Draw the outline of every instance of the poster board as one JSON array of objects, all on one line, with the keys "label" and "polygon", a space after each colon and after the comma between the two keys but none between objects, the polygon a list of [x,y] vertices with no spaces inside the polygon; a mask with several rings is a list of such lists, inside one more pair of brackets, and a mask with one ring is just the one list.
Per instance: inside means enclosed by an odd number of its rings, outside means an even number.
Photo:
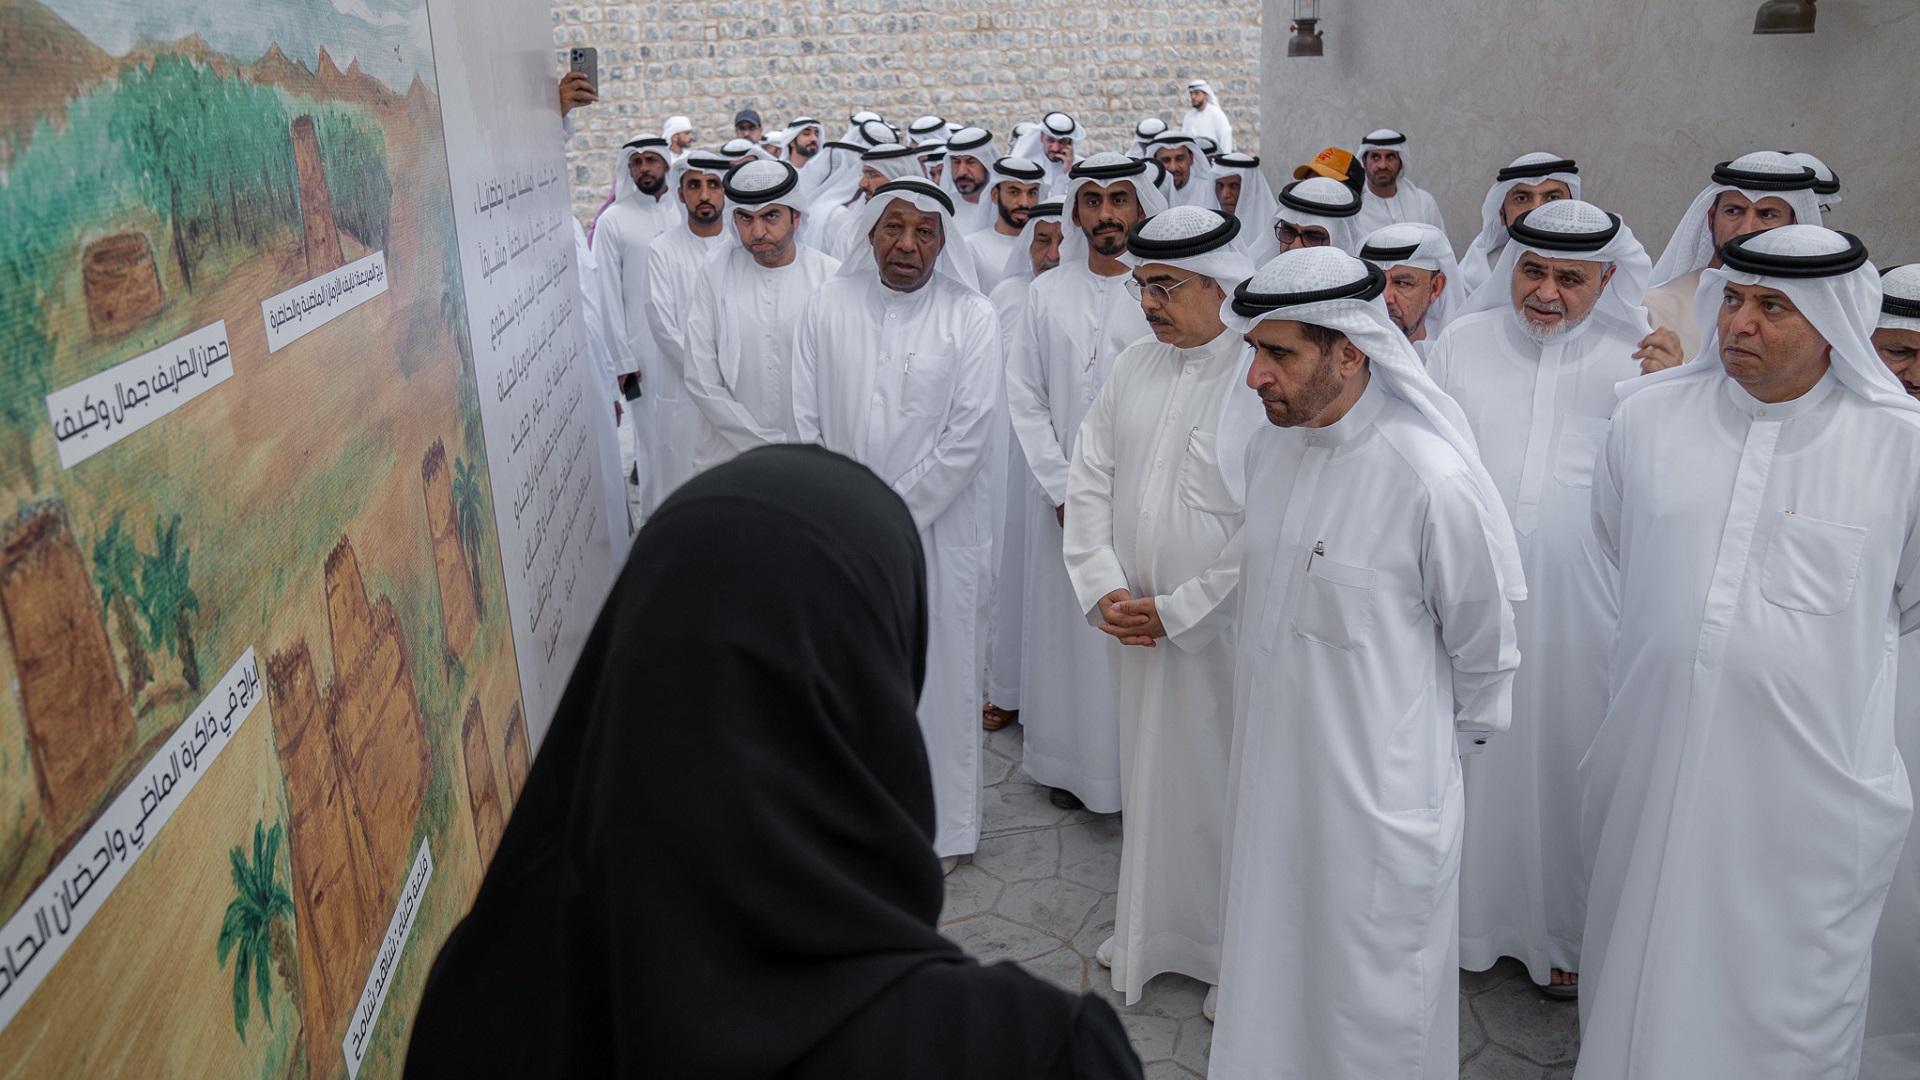
[{"label": "poster board", "polygon": [[394,1077],[428,964],[472,897],[625,545],[615,451],[585,355],[564,183],[559,129],[544,8],[491,6],[471,20],[453,0],[362,0],[321,4],[244,0],[149,5],[120,0],[0,0],[0,680],[0,1076]]}]

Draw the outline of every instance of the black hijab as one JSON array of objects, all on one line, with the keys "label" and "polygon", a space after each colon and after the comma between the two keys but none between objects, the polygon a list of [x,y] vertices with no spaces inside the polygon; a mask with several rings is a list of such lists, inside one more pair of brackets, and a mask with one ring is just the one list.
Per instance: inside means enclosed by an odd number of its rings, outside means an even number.
[{"label": "black hijab", "polygon": [[407,1076],[797,1078],[1139,1076],[1112,1010],[1093,998],[1075,999],[1005,964],[983,970],[935,931],[944,885],[931,845],[934,819],[930,775],[914,710],[924,673],[926,593],[919,536],[905,505],[867,468],[817,447],[775,447],[751,452],[684,485],[645,526],[591,635],[471,912],[448,939],[429,976],[408,1053]]}]

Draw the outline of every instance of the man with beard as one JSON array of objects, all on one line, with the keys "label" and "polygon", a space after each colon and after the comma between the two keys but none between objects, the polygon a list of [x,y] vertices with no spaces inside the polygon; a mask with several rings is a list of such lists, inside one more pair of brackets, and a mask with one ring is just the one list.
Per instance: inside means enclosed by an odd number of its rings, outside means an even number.
[{"label": "man with beard", "polygon": [[799,441],[819,443],[865,464],[901,496],[918,527],[926,564],[927,659],[918,712],[930,767],[936,814],[933,844],[947,871],[979,845],[981,677],[993,538],[992,480],[985,472],[995,431],[1001,364],[1000,340],[990,303],[967,284],[946,250],[954,207],[946,195],[924,180],[908,178],[880,186],[857,224],[870,245],[818,289],[800,317],[794,344],[794,414]]},{"label": "man with beard", "polygon": [[1427,353],[1430,375],[1462,407],[1514,525],[1530,593],[1513,607],[1523,664],[1514,682],[1514,723],[1506,736],[1464,765],[1467,816],[1460,877],[1460,967],[1484,972],[1506,956],[1525,962],[1532,980],[1552,997],[1574,999],[1586,913],[1578,766],[1607,709],[1608,691],[1604,663],[1618,616],[1615,575],[1590,524],[1594,465],[1616,402],[1615,387],[1639,372],[1631,352],[1648,325],[1639,301],[1651,261],[1621,219],[1580,200],[1556,200],[1516,218],[1494,279],[1511,283],[1504,298],[1490,284],[1475,295]]},{"label": "man with beard", "polygon": [[[1150,978],[1177,971],[1213,986],[1219,979],[1221,850],[1233,716],[1234,624],[1246,442],[1262,424],[1258,400],[1242,387],[1249,360],[1244,342],[1220,320],[1225,291],[1253,272],[1235,243],[1239,220],[1196,207],[1175,207],[1133,227],[1129,235],[1130,286],[1153,332],[1124,351],[1079,431],[1069,476],[1064,558],[1083,615],[1108,635],[1120,734],[1123,833],[1114,936],[1096,950],[1098,960],[1112,969],[1111,986],[1135,1004]],[[1202,1014],[1213,1013],[1211,989]]]},{"label": "man with beard", "polygon": [[670,159],[677,161],[689,151],[696,139],[696,133],[690,118],[684,115],[672,115],[663,125],[662,134],[668,141]]},{"label": "man with beard", "polygon": [[1170,188],[1163,189],[1170,206],[1195,205],[1210,209],[1217,208],[1213,171],[1195,136],[1185,132],[1169,132],[1158,137],[1153,144],[1153,157],[1166,171]]},{"label": "man with beard", "polygon": [[[1903,1080],[1920,1075],[1920,814],[1909,831],[1875,937],[1860,1080]],[[1882,275],[1883,305],[1871,343],[1910,397],[1920,398],[1920,263],[1890,269]],[[1907,634],[1900,638],[1894,740],[1905,766],[1913,800],[1920,806],[1920,634]]]},{"label": "man with beard", "polygon": [[787,138],[785,143],[786,159],[797,169],[802,169],[819,152],[824,132],[819,121],[809,116],[802,116],[790,122],[786,129]]},{"label": "man with beard", "polygon": [[1145,162],[1106,152],[1083,161],[1072,169],[1059,268],[1035,280],[1008,352],[1006,393],[1013,428],[1041,492],[1041,502],[1028,507],[1021,701],[1024,770],[1038,782],[1051,788],[1054,805],[1112,814],[1120,809],[1118,729],[1104,636],[1088,624],[1061,557],[1069,457],[1082,422],[1121,351],[1150,332],[1140,306],[1127,289],[1126,232],[1139,220],[1166,209]]},{"label": "man with beard", "polygon": [[1364,240],[1359,257],[1380,267],[1386,275],[1385,301],[1390,318],[1405,334],[1423,359],[1428,356],[1428,346],[1446,326],[1456,307],[1458,270],[1447,236],[1437,227],[1422,223],[1408,223],[1385,226]]},{"label": "man with beard", "polygon": [[1654,270],[1645,305],[1656,329],[1641,342],[1642,369],[1649,373],[1677,365],[1698,355],[1702,339],[1701,321],[1696,311],[1696,292],[1704,271],[1721,266],[1721,253],[1727,243],[1738,236],[1795,223],[1817,225],[1822,223],[1816,172],[1778,152],[1759,151],[1716,165],[1710,182],[1684,214]]},{"label": "man with beard", "polygon": [[1464,807],[1458,758],[1508,727],[1513,676],[1520,663],[1510,603],[1527,595],[1512,529],[1458,405],[1440,390],[1379,302],[1384,274],[1338,249],[1284,251],[1236,290],[1222,317],[1255,348],[1247,383],[1262,399],[1270,426],[1254,435],[1248,451],[1233,738],[1228,782],[1221,977],[1209,1075],[1213,1080],[1452,1077],[1458,1072],[1457,874]]},{"label": "man with beard", "polygon": [[629,405],[620,422],[626,433],[624,453],[634,457],[628,483],[640,482],[641,491],[632,491],[636,524],[646,503],[645,479],[652,469],[649,430],[638,414],[652,405],[644,399],[655,388],[641,385],[642,372],[657,368],[657,355],[645,313],[646,294],[641,267],[646,248],[660,233],[678,223],[681,209],[678,200],[667,198],[668,144],[664,137],[644,135],[626,144],[616,160],[614,199],[601,213],[590,236],[604,302],[600,307],[602,337]]},{"label": "man with beard", "polygon": [[694,471],[703,471],[755,447],[795,441],[791,388],[791,353],[794,327],[812,291],[837,270],[838,262],[796,240],[800,216],[797,172],[785,162],[757,161],[738,167],[723,179],[728,208],[740,242],[708,258],[697,281],[687,322],[687,392],[707,423],[706,437],[695,455]]},{"label": "man with beard", "polygon": [[1489,279],[1507,241],[1507,225],[1515,218],[1549,201],[1581,198],[1581,185],[1576,162],[1551,153],[1533,152],[1521,156],[1499,171],[1483,202],[1482,215],[1483,227],[1459,261],[1462,297],[1468,297]]},{"label": "man with beard", "polygon": [[[1000,425],[1006,434],[994,437],[1004,456],[1005,489],[996,507],[995,589],[988,636],[987,677],[983,719],[984,730],[995,731],[1018,719],[1021,701],[1020,680],[1023,642],[1027,515],[1042,497],[1006,415],[1003,392]],[[1000,281],[990,295],[1001,332],[1004,352],[1020,322],[1033,280],[1058,267],[1062,208],[1059,201],[1035,204],[1006,264],[1000,268]]]},{"label": "man with beard", "polygon": [[1045,175],[1043,168],[1036,163],[1013,157],[1002,157],[994,162],[989,200],[993,214],[992,227],[979,230],[966,237],[983,291],[991,294],[1014,251],[1032,208],[1038,201],[1038,192]]},{"label": "man with beard", "polygon": [[966,235],[992,226],[991,201],[983,197],[990,181],[989,164],[993,159],[993,135],[980,127],[962,127],[947,142],[946,166],[938,186],[952,198],[956,207],[956,225]]},{"label": "man with beard", "polygon": [[687,212],[684,226],[663,232],[646,250],[641,270],[646,301],[644,309],[655,348],[656,368],[643,375],[644,401],[651,400],[648,415],[653,471],[642,509],[647,516],[682,483],[694,475],[693,456],[706,434],[705,423],[687,391],[687,356],[686,321],[708,257],[730,242],[722,212],[725,197],[722,177],[733,167],[730,159],[696,149],[674,164],[670,180]]},{"label": "man with beard", "polygon": [[1413,222],[1430,224],[1444,231],[1445,224],[1436,201],[1431,194],[1404,178],[1408,137],[1393,129],[1379,129],[1369,134],[1362,141],[1358,157],[1367,177],[1358,227],[1364,235],[1391,224]]},{"label": "man with beard", "polygon": [[763,122],[757,111],[747,107],[736,113],[733,124],[735,138],[744,139],[756,145],[760,142],[763,130]]},{"label": "man with beard", "polygon": [[1845,1078],[1861,1070],[1875,932],[1909,831],[1912,795],[1898,751],[1898,637],[1920,626],[1920,405],[1887,369],[1870,340],[1883,305],[1882,283],[1858,238],[1803,222],[1732,238],[1699,282],[1699,310],[1718,313],[1696,360],[1624,383],[1594,475],[1592,513],[1603,556],[1618,568],[1620,616],[1610,652],[1608,711],[1582,761],[1584,854],[1591,873],[1582,955],[1578,1080],[1660,1077]]},{"label": "man with beard", "polygon": [[1209,82],[1205,80],[1194,80],[1188,84],[1187,89],[1191,110],[1182,121],[1182,131],[1194,136],[1211,138],[1220,154],[1233,152],[1234,146],[1231,123],[1216,99]]}]

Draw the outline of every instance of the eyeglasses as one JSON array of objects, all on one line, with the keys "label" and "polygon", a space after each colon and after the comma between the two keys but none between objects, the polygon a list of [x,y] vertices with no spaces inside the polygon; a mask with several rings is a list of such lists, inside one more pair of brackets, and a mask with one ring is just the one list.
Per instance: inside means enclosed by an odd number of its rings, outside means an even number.
[{"label": "eyeglasses", "polygon": [[1311,227],[1303,229],[1283,220],[1275,225],[1275,235],[1283,246],[1302,242],[1307,246],[1326,246],[1330,244],[1330,234],[1325,228]]},{"label": "eyeglasses", "polygon": [[1172,291],[1202,276],[1197,274],[1169,286],[1156,283],[1150,284],[1143,283],[1136,278],[1129,276],[1126,282],[1126,286],[1136,302],[1143,301],[1147,296],[1151,296],[1157,304],[1164,305],[1172,300]]}]

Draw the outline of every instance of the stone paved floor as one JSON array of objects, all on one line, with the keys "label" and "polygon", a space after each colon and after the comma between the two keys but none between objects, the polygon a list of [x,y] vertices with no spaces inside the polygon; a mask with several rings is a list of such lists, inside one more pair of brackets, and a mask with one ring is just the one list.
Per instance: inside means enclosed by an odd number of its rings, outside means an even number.
[{"label": "stone paved floor", "polygon": [[[1064,812],[1050,805],[1046,791],[1020,769],[1022,729],[1017,724],[986,737],[983,834],[979,852],[947,878],[947,900],[941,916],[942,931],[982,961],[1009,959],[1071,991],[1099,991],[1119,1012],[1151,1080],[1183,1080],[1205,1076],[1213,1025],[1199,1014],[1206,987],[1181,975],[1162,975],[1150,983],[1137,1006],[1125,1007],[1092,955],[1112,931],[1120,847],[1120,818],[1082,811]],[[1490,972],[1462,974],[1460,1020],[1463,1080],[1560,1080],[1570,1078],[1578,1047],[1576,1006],[1544,998],[1530,983],[1517,961],[1504,961]]]}]

